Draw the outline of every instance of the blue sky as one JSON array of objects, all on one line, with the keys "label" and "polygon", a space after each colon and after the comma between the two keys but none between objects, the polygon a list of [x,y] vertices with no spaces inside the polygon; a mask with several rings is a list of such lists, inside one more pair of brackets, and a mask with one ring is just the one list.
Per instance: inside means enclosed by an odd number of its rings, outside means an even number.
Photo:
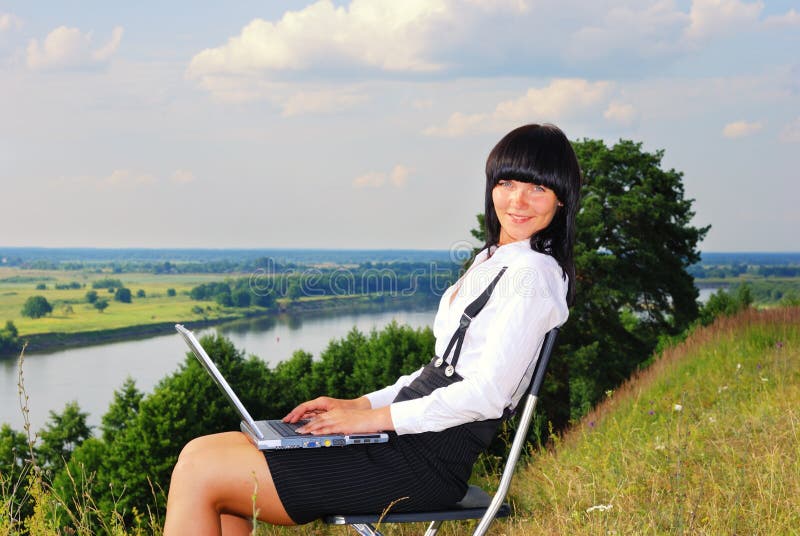
[{"label": "blue sky", "polygon": [[683,172],[687,197],[695,199],[696,225],[713,225],[701,248],[705,251],[798,251],[800,222],[797,154],[800,140],[800,1],[682,0],[461,0],[371,0],[295,2],[215,2],[0,2],[0,246],[398,248],[447,249],[467,240],[483,203],[483,166],[489,150],[506,131],[525,122],[554,122],[572,139],[641,140],[646,150],[665,150],[664,166]]}]

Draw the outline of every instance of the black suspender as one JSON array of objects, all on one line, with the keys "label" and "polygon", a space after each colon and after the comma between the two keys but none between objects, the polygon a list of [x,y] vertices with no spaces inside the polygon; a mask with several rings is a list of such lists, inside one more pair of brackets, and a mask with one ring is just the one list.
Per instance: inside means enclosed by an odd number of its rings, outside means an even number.
[{"label": "black suspender", "polygon": [[467,330],[473,318],[481,311],[488,301],[494,289],[507,267],[502,267],[500,271],[494,279],[484,291],[471,303],[466,307],[462,315],[457,329],[448,344],[443,356],[436,359],[434,366],[438,368],[444,363],[455,346],[453,356],[451,361],[445,369],[445,375],[449,377],[453,375],[459,358],[461,349],[465,336]]}]

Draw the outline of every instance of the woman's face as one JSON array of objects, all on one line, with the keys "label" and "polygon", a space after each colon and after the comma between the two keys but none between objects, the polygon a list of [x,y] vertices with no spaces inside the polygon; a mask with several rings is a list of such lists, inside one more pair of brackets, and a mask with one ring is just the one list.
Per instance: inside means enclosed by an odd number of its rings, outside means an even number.
[{"label": "woman's face", "polygon": [[494,188],[492,192],[494,207],[501,227],[499,245],[527,239],[550,224],[560,203],[553,191],[543,186],[519,181],[501,179]]}]

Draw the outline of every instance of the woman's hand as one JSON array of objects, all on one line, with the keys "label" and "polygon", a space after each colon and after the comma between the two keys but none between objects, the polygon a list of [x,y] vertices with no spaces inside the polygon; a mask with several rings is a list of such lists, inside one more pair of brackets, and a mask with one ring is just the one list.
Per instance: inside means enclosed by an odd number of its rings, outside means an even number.
[{"label": "woman's hand", "polygon": [[372,409],[368,399],[364,397],[348,400],[338,399],[327,397],[321,397],[302,403],[292,410],[283,420],[292,423],[304,419],[308,419],[309,423],[296,430],[300,433],[308,433],[316,435],[338,433],[369,433],[393,429],[389,407]]}]

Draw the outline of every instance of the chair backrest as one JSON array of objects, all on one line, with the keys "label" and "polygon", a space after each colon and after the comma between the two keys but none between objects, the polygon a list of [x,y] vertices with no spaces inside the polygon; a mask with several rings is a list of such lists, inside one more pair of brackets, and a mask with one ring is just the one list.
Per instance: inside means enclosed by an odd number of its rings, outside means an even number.
[{"label": "chair backrest", "polygon": [[520,415],[517,428],[504,468],[497,491],[475,530],[472,536],[484,536],[504,501],[509,489],[514,470],[522,451],[538,398],[538,393],[542,384],[560,328],[553,328],[545,336],[534,370],[530,385],[524,400],[523,410]]}]

